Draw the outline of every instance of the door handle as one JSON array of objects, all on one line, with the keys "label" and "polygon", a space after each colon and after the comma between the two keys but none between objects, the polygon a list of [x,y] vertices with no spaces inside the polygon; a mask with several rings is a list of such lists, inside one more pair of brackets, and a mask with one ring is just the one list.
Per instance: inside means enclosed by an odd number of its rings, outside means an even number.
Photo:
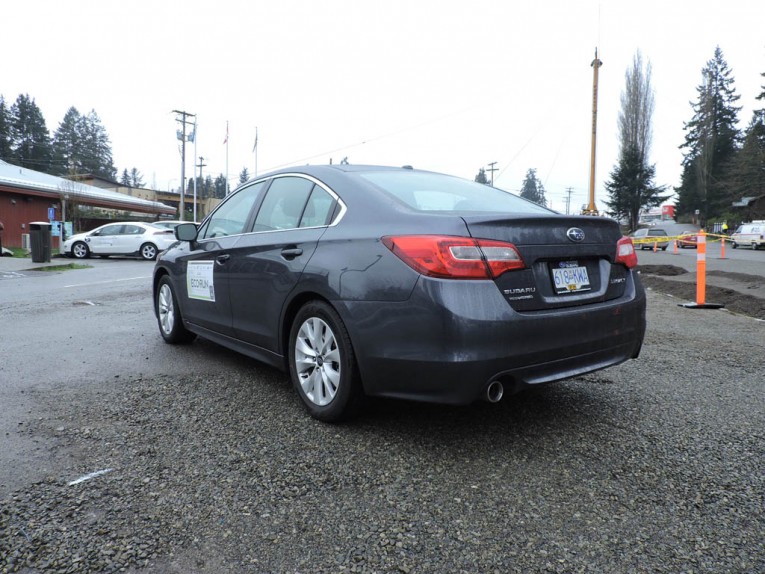
[{"label": "door handle", "polygon": [[230,258],[230,254],[223,254],[216,257],[216,263],[220,264],[221,265],[225,264]]},{"label": "door handle", "polygon": [[302,255],[303,251],[301,248],[294,247],[296,248],[286,248],[281,251],[282,257],[288,260],[290,260]]}]

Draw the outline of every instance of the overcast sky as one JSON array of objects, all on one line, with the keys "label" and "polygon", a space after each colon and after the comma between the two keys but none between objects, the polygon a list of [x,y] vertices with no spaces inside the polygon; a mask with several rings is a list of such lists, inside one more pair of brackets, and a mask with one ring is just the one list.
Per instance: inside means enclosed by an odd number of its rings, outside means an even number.
[{"label": "overcast sky", "polygon": [[[301,0],[199,1],[26,0],[5,3],[2,9],[4,55],[0,63],[0,91],[9,107],[21,92],[35,99],[52,135],[72,105],[84,115],[94,108],[109,134],[117,170],[138,168],[147,184],[162,190],[179,186],[181,166],[175,109],[196,114],[199,126],[196,159],[192,145],[187,148],[187,178],[202,155],[205,175],[226,174],[226,125],[229,121],[228,172],[233,184],[244,167],[259,173],[284,166],[336,162],[409,165],[473,179],[480,168],[496,161],[495,185],[517,192],[529,168],[536,169],[554,209],[565,211],[565,189],[572,188],[572,212],[586,203],[589,188],[593,77],[591,64],[596,46],[603,64],[599,72],[596,192],[599,200],[618,155],[617,120],[626,71],[638,49],[652,66],[656,104],[651,162],[656,163],[658,184],[679,185],[683,124],[691,119],[703,68],[719,44],[732,72],[742,108],[739,117],[742,128],[765,102],[755,100],[765,82],[765,2],[761,0],[659,0],[461,1],[429,0]],[[257,154],[253,153],[256,126],[259,134]]]}]

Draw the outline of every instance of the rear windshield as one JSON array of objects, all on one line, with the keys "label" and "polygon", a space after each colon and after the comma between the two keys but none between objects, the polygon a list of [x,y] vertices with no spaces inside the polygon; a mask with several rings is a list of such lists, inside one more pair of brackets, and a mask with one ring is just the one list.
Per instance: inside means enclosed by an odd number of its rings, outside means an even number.
[{"label": "rear windshield", "polygon": [[423,172],[392,171],[360,172],[361,177],[418,211],[520,213],[554,213],[553,211],[508,192],[486,185],[447,175]]},{"label": "rear windshield", "polygon": [[667,231],[658,229],[648,230],[648,235],[651,236],[667,236]]}]

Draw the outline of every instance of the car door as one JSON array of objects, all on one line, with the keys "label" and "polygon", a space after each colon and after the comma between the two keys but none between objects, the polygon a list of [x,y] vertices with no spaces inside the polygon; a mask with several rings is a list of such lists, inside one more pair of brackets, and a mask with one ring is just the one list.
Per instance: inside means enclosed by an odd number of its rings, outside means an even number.
[{"label": "car door", "polygon": [[244,235],[233,249],[228,263],[233,322],[236,337],[258,347],[277,353],[280,320],[287,298],[296,285],[321,236],[325,231],[337,202],[337,196],[317,181],[305,176],[291,175],[274,178],[268,189],[254,221],[253,233]]},{"label": "car door", "polygon": [[88,237],[86,240],[91,251],[96,254],[111,254],[115,253],[115,244],[123,227],[123,224],[112,224],[103,227],[99,230]]},{"label": "car door", "polygon": [[143,241],[144,237],[145,229],[139,225],[125,224],[119,234],[115,236],[113,245],[114,253],[121,254],[131,254],[138,251]]},{"label": "car door", "polygon": [[243,188],[226,198],[202,225],[199,230],[197,240],[189,244],[189,254],[178,258],[181,283],[178,290],[183,300],[183,312],[187,320],[206,329],[229,336],[233,334],[229,287],[229,274],[231,253],[233,248],[241,239],[245,231],[251,227],[254,209],[265,186],[265,182],[259,182]]}]

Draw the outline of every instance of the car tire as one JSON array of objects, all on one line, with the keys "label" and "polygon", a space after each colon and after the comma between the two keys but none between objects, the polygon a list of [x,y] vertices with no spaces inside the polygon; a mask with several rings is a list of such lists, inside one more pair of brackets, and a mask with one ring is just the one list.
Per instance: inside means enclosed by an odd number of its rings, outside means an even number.
[{"label": "car tire", "polygon": [[174,344],[188,343],[194,340],[196,335],[185,328],[175,292],[174,288],[168,276],[164,276],[160,280],[155,295],[155,311],[160,332],[163,338],[167,343]]},{"label": "car tire", "polygon": [[331,423],[339,422],[353,416],[358,410],[363,399],[363,393],[358,366],[348,332],[337,312],[327,303],[320,301],[311,301],[300,308],[295,317],[290,331],[288,360],[290,377],[297,393],[310,415],[319,420]]},{"label": "car tire", "polygon": [[71,253],[74,258],[81,259],[87,258],[90,256],[90,252],[89,248],[87,244],[83,242],[77,242],[71,246]]},{"label": "car tire", "polygon": [[151,261],[155,260],[158,254],[158,249],[154,244],[150,243],[144,243],[139,250],[141,257],[145,260]]}]

